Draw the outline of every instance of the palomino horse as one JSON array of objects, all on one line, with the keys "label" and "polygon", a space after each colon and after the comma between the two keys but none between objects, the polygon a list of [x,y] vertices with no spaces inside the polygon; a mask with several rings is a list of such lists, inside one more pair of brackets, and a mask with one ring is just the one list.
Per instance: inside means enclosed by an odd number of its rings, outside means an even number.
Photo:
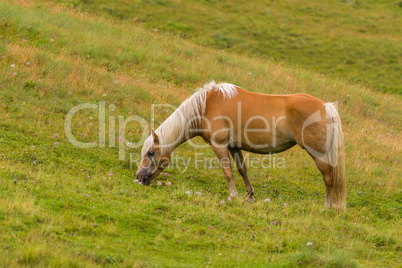
[{"label": "palomino horse", "polygon": [[234,85],[226,83],[218,84],[211,82],[200,89],[180,105],[178,109],[164,121],[160,127],[148,137],[143,146],[141,153],[141,162],[136,175],[138,181],[147,185],[168,166],[172,151],[179,145],[196,136],[201,136],[205,142],[211,145],[219,160],[229,187],[229,196],[234,198],[238,196],[233,177],[230,154],[234,160],[246,186],[247,200],[254,200],[254,190],[249,180],[241,150],[262,154],[267,154],[283,152],[297,144],[307,151],[315,162],[323,177],[326,189],[325,206],[341,210],[346,210],[346,194],[344,148],[343,135],[340,118],[334,105],[305,94],[275,95],[260,94],[247,91]]}]

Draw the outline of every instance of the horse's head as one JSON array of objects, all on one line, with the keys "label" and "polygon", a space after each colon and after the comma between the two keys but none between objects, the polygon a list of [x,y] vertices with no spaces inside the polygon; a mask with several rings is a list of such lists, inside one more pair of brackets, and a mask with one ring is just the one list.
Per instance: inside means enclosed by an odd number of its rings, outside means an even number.
[{"label": "horse's head", "polygon": [[169,164],[170,160],[170,153],[165,152],[165,153],[161,150],[159,142],[159,138],[153,130],[152,133],[145,142],[141,152],[141,160],[140,165],[136,173],[137,180],[145,185],[149,185],[151,182],[151,180],[158,176]]}]

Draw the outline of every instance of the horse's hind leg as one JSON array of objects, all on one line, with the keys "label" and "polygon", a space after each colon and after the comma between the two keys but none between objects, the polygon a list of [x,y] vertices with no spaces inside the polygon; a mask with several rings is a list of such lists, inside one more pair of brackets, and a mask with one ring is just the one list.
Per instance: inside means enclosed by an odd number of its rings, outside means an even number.
[{"label": "horse's hind leg", "polygon": [[246,165],[245,164],[241,149],[235,148],[229,148],[230,152],[233,158],[234,159],[239,172],[242,177],[244,181],[247,193],[246,201],[253,201],[255,200],[254,195],[254,190],[248,178]]},{"label": "horse's hind leg", "polygon": [[216,146],[212,145],[212,147],[219,160],[226,179],[228,183],[229,191],[229,196],[232,198],[236,198],[238,195],[234,181],[230,157],[229,152],[227,147],[220,146]]},{"label": "horse's hind leg", "polygon": [[333,205],[332,199],[331,197],[333,190],[332,167],[330,164],[328,164],[314,156],[310,154],[314,160],[323,177],[326,189],[325,202],[325,206],[331,208]]}]

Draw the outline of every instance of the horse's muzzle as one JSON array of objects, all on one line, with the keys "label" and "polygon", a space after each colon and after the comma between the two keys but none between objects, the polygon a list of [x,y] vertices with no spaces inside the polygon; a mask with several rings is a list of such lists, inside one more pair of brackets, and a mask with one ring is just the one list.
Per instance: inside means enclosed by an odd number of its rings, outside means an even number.
[{"label": "horse's muzzle", "polygon": [[141,169],[136,175],[136,179],[140,182],[145,185],[150,185],[151,181],[151,177],[149,173],[145,171],[141,171]]}]

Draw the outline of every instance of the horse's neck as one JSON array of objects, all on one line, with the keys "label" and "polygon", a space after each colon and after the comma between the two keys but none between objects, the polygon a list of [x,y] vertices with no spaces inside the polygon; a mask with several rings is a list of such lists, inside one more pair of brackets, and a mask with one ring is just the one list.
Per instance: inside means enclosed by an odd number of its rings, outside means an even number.
[{"label": "horse's neck", "polygon": [[[165,152],[171,153],[179,146],[189,140],[199,135],[200,134],[196,131],[189,131],[185,129],[183,129],[179,132],[180,131],[176,131],[172,128],[170,128],[169,131],[162,131],[162,130],[158,133],[156,134],[161,135],[168,135],[173,136],[176,138],[165,139],[161,138],[164,140],[164,144],[165,148],[164,149]],[[180,133],[180,135],[173,135],[177,133]],[[161,126],[161,128],[165,127],[167,126]]]},{"label": "horse's neck", "polygon": [[162,140],[166,147],[166,151],[172,152],[176,148],[183,143],[192,138],[200,134],[196,131],[200,129],[200,122],[199,117],[201,113],[198,109],[200,108],[199,104],[195,104],[193,99],[188,99],[168,118],[162,124],[159,129],[160,134],[163,135]]}]

